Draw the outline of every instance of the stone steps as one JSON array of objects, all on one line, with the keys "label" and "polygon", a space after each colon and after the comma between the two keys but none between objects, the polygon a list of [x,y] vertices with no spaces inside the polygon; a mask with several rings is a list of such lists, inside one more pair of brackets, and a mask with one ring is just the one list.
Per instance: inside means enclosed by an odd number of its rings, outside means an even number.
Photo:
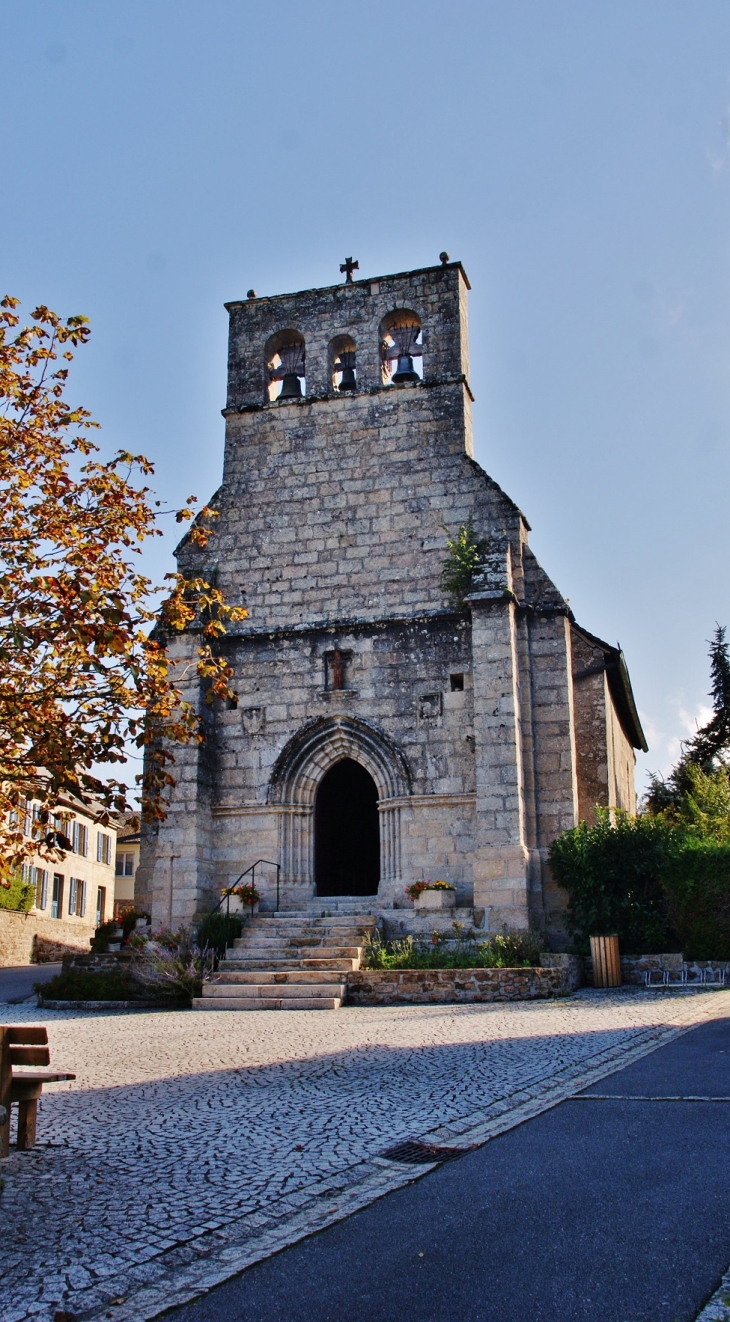
[{"label": "stone steps", "polygon": [[365,937],[375,929],[377,920],[371,915],[352,910],[338,915],[309,910],[254,916],[247,922],[243,933],[228,950],[212,980],[203,984],[202,996],[193,1000],[193,1008],[209,1010],[337,1009],[341,1007],[346,991],[346,974],[360,968]]},{"label": "stone steps", "polygon": [[343,983],[342,971],[330,970],[308,970],[296,968],[285,971],[278,970],[244,971],[218,971],[211,982],[211,986],[220,986],[233,985],[244,986],[248,984],[260,986],[266,985],[293,986],[309,985],[314,986],[327,984],[331,986]]},{"label": "stone steps", "polygon": [[212,998],[204,995],[200,998],[193,998],[191,1007],[195,1010],[217,1010],[252,1011],[259,1012],[263,1010],[335,1010],[341,1008],[342,997],[332,997],[272,998],[268,1000],[246,1000],[230,997]]},{"label": "stone steps", "polygon": [[259,959],[229,959],[221,962],[221,967],[228,971],[239,971],[254,970],[271,971],[273,962],[276,970],[294,970],[298,969],[317,970],[332,970],[344,972],[352,971],[359,968],[359,960],[355,959],[282,959],[274,961],[263,957]]},{"label": "stone steps", "polygon": [[268,958],[276,963],[280,959],[299,959],[316,958],[326,952],[328,957],[360,960],[363,948],[361,945],[328,945],[327,943],[303,944],[293,943],[259,943],[235,947],[233,956],[236,960]]}]

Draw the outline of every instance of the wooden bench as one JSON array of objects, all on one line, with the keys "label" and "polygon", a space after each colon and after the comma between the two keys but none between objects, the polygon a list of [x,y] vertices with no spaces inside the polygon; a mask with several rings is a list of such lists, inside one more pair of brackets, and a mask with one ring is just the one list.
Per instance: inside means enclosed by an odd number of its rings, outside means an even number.
[{"label": "wooden bench", "polygon": [[18,1103],[17,1149],[28,1150],[35,1145],[38,1101],[44,1083],[75,1079],[75,1074],[64,1072],[42,1072],[17,1068],[24,1066],[47,1066],[51,1063],[46,1027],[18,1025],[14,1026],[0,1026],[0,1111],[5,1110],[7,1119],[0,1127],[0,1157],[7,1157],[9,1150],[10,1118],[11,1103]]}]

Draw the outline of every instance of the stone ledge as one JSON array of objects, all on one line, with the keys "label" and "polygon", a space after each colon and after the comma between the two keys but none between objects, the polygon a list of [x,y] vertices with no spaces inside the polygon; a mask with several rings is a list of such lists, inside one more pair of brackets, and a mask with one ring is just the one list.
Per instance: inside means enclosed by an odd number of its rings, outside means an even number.
[{"label": "stone ledge", "polygon": [[362,970],[348,973],[345,1004],[361,1006],[376,1005],[442,1003],[467,1003],[540,999],[568,995],[581,984],[581,961],[574,956],[564,955],[552,958],[561,961],[552,967],[496,969]]}]

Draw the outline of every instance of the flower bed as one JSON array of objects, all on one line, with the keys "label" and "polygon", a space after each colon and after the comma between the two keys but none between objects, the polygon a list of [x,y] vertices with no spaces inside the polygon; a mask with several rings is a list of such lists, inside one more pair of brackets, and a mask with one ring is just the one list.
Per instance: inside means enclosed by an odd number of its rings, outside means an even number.
[{"label": "flower bed", "polygon": [[544,955],[544,962],[538,967],[450,969],[392,969],[360,970],[347,974],[346,1004],[358,1006],[375,1005],[447,1003],[469,1003],[540,999],[568,995],[581,984],[581,960],[574,955]]}]

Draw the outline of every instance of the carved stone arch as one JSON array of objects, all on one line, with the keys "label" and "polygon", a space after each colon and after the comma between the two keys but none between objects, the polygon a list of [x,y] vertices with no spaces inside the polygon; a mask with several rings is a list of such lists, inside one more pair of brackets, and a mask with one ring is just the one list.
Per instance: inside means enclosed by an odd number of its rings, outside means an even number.
[{"label": "carved stone arch", "polygon": [[282,901],[285,906],[289,894],[295,903],[299,895],[314,895],[314,806],[318,785],[330,767],[346,757],[359,763],[369,772],[377,788],[380,825],[380,858],[381,884],[394,882],[400,877],[400,801],[411,791],[411,773],[405,758],[386,735],[368,722],[348,716],[316,718],[303,727],[287,744],[277,759],[271,775],[268,798],[270,804],[279,806],[280,854],[284,892]]}]

